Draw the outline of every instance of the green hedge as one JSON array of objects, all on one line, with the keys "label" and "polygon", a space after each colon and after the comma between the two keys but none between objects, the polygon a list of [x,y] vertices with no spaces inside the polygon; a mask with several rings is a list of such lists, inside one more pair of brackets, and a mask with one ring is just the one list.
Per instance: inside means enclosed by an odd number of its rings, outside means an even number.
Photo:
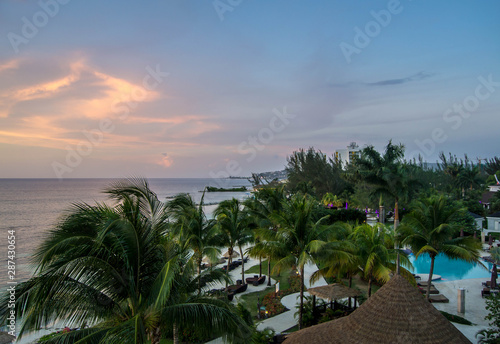
[{"label": "green hedge", "polygon": [[340,221],[344,222],[363,223],[366,221],[366,213],[362,210],[352,208],[344,209],[346,208],[336,209],[331,209],[325,208],[319,205],[315,210],[314,216],[316,221],[325,216],[329,215],[328,222],[329,224],[333,224]]},{"label": "green hedge", "polygon": [[457,323],[472,326],[470,325],[474,325],[473,323],[462,317],[448,313],[444,311],[440,311],[450,322],[454,322]]}]

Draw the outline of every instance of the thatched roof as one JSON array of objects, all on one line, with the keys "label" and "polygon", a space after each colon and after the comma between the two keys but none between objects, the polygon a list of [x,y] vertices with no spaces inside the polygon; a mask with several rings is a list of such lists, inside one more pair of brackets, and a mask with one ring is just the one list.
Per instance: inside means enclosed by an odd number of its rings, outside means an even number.
[{"label": "thatched roof", "polygon": [[307,328],[288,335],[283,344],[314,343],[363,344],[386,343],[415,343],[438,344],[452,343],[459,344],[463,343],[472,344],[469,340],[459,331],[437,310],[427,301],[419,291],[400,275],[396,275],[349,316]]},{"label": "thatched roof", "polygon": [[333,300],[337,300],[349,297],[358,297],[361,293],[359,290],[353,289],[338,283],[328,285],[311,288],[307,290],[309,294],[331,301]]},{"label": "thatched roof", "polygon": [[[235,251],[234,250],[231,256],[233,258],[239,257],[239,253]],[[226,251],[223,255],[223,257],[229,258],[229,251]]]},{"label": "thatched roof", "polygon": [[9,344],[13,342],[13,341],[17,338],[11,335],[6,332],[0,331],[0,344]]}]

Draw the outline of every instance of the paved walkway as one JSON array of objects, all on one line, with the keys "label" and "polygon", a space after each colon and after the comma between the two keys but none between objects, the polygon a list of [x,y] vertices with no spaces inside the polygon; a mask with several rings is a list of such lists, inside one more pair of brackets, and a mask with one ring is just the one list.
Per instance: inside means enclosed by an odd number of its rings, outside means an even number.
[{"label": "paved walkway", "polygon": [[[297,311],[300,304],[300,293],[295,293],[283,297],[281,301],[284,306],[289,310],[268,319],[263,320],[258,324],[257,329],[262,330],[268,327],[273,329],[277,333],[283,332],[296,325],[298,320],[294,316]],[[327,285],[326,280],[322,277],[315,282],[310,284],[310,277],[317,270],[317,266],[314,264],[309,264],[304,267],[305,286],[308,288]],[[303,296],[307,296],[309,295],[306,291]]]},{"label": "paved walkway", "polygon": [[[276,334],[283,332],[297,325],[297,320],[294,315],[297,311],[300,301],[299,297],[300,293],[293,293],[282,298],[282,304],[289,310],[268,319],[262,320],[257,326],[257,330],[263,330],[266,328],[270,328],[274,330]],[[316,265],[312,264],[309,264],[304,267],[305,284],[307,288],[327,285],[326,280],[322,277],[315,282],[310,284],[310,277],[317,269]],[[265,288],[249,286],[246,293],[264,289],[267,287],[267,280],[264,287]],[[220,344],[224,343],[220,337],[207,343],[212,344]],[[245,264],[245,268],[258,264],[258,261],[249,260],[249,264]],[[240,279],[241,277],[241,269],[237,269],[240,271]],[[303,295],[309,295],[306,291]],[[240,294],[236,294],[237,298]],[[275,281],[272,281],[274,286]],[[231,273],[237,270],[233,270]]]}]

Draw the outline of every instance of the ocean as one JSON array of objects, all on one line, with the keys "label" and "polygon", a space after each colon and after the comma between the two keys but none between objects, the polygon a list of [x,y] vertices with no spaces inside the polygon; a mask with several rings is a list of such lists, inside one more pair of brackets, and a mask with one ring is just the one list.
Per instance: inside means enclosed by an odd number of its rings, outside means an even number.
[{"label": "ocean", "polygon": [[[34,267],[30,265],[30,258],[37,247],[43,240],[47,231],[51,229],[61,216],[75,203],[84,202],[90,204],[97,202],[113,202],[101,191],[117,179],[66,179],[62,180],[54,179],[0,179],[0,251],[2,262],[0,270],[0,285],[2,290],[6,287],[9,276],[7,269],[9,244],[8,239],[9,231],[15,231],[15,282],[21,282],[30,278]],[[179,193],[189,193],[198,203],[201,199],[202,191],[206,186],[223,187],[228,187],[252,186],[246,179],[229,179],[219,180],[208,178],[167,178],[165,179],[148,179],[151,188],[158,196],[161,201],[167,201]],[[249,198],[250,192],[216,192],[206,193],[205,200],[207,216],[211,216],[213,211],[219,202],[234,197],[240,199]]]}]

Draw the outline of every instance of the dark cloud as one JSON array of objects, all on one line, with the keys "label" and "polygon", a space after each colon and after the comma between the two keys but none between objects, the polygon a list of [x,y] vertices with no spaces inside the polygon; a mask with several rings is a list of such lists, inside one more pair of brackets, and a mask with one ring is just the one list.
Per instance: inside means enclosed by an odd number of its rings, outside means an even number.
[{"label": "dark cloud", "polygon": [[419,81],[435,76],[437,74],[428,72],[421,71],[421,72],[415,74],[410,76],[401,78],[391,79],[382,80],[374,82],[356,82],[354,81],[338,83],[328,83],[329,86],[344,88],[349,88],[355,86],[384,86],[399,85]]},{"label": "dark cloud", "polygon": [[366,85],[373,86],[383,86],[398,85],[407,83],[415,81],[419,81],[433,76],[436,74],[422,71],[418,73],[417,74],[402,78],[394,79],[390,79],[369,83],[365,83]]}]

